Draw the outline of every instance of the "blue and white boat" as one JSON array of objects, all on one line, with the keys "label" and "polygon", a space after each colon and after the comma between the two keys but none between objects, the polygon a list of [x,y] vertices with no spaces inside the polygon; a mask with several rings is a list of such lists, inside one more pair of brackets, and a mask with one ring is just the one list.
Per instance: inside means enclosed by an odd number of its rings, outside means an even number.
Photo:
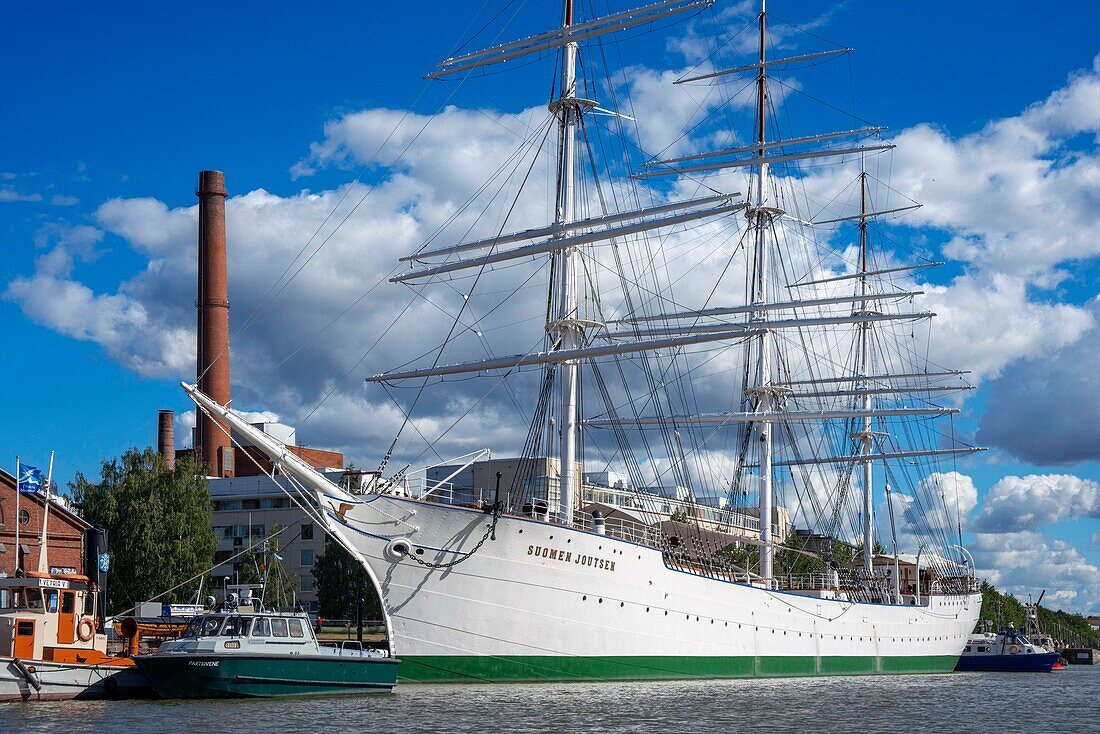
[{"label": "blue and white boat", "polygon": [[1050,672],[1061,656],[1059,652],[1053,651],[1032,643],[1027,637],[1010,627],[999,633],[982,633],[971,636],[956,666],[955,671]]}]

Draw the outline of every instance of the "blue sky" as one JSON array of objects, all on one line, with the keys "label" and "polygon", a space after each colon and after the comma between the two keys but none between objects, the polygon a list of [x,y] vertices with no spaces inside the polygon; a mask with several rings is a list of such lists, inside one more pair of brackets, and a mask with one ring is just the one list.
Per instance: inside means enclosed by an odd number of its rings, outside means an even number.
[{"label": "blue sky", "polygon": [[[555,2],[517,4],[495,21],[496,2],[415,4],[337,3],[320,6],[235,2],[218,8],[214,18],[148,3],[17,5],[6,7],[0,30],[0,59],[9,71],[0,83],[5,110],[0,123],[0,231],[0,321],[8,356],[0,364],[0,454],[45,465],[50,450],[57,450],[56,476],[65,483],[79,470],[95,475],[99,460],[154,441],[157,408],[190,409],[175,383],[188,361],[172,351],[189,337],[158,334],[191,326],[193,283],[173,278],[174,306],[158,300],[155,278],[135,287],[125,285],[172,258],[166,251],[194,239],[185,229],[198,169],[226,170],[229,189],[254,216],[256,282],[244,282],[254,262],[242,261],[233,277],[242,279],[234,319],[249,311],[264,291],[263,274],[279,274],[302,243],[265,249],[264,212],[309,218],[307,188],[323,201],[357,175],[365,145],[379,142],[354,124],[390,110],[435,115],[454,85],[424,83],[422,74],[466,39],[460,29],[487,27],[472,45],[513,38],[546,26],[555,13]],[[977,490],[974,526],[1012,534],[984,533],[989,562],[1007,570],[1001,581],[1022,590],[1045,579],[1024,572],[1038,546],[1067,607],[1100,606],[1100,446],[1053,452],[1044,443],[1072,444],[1074,427],[1100,426],[1097,392],[1056,380],[1100,352],[1089,315],[1095,308],[1100,244],[1090,231],[1066,236],[1054,255],[1021,239],[1022,223],[999,232],[996,200],[991,193],[968,219],[929,216],[897,231],[923,239],[929,249],[971,254],[927,276],[950,297],[968,290],[976,300],[995,283],[1003,302],[985,302],[983,310],[1034,325],[1031,336],[1004,337],[1004,350],[974,356],[986,369],[961,428],[996,440],[993,452],[958,464]],[[855,0],[837,5],[773,2],[771,13],[831,41],[856,48],[840,73],[814,80],[813,94],[901,134],[933,161],[944,140],[966,164],[987,160],[975,148],[1021,156],[1020,148],[987,131],[995,120],[1020,120],[1027,109],[1070,87],[1071,76],[1095,74],[1100,42],[1100,4],[1070,1],[1039,12],[1033,3],[877,3]],[[340,373],[369,342],[357,321],[333,329],[331,352],[275,370],[243,367],[262,345],[241,345],[234,367],[245,409],[275,411],[295,423],[317,402],[328,366]],[[1093,99],[1091,127],[1042,122],[1057,142],[1033,154],[1066,174],[1056,184],[1038,174],[1038,190],[1065,191],[1080,197],[1075,216],[1100,221],[1096,172],[1100,99]],[[343,448],[355,459],[371,461],[384,451],[380,436],[362,432],[355,417],[365,367],[336,388],[344,409],[318,413],[300,427],[301,440]],[[547,74],[516,69],[460,91],[449,101],[460,109],[518,114],[545,104]],[[687,62],[666,39],[686,32],[682,24],[633,44],[631,62],[648,68],[683,67]],[[310,330],[306,292],[264,329]],[[996,485],[998,507],[1055,507],[1011,528],[985,506]],[[44,291],[60,284],[85,289],[61,308]],[[703,28],[745,22],[727,3]],[[1047,430],[1051,401],[1064,406],[1064,428]],[[994,172],[974,180],[993,189],[1019,172]],[[393,172],[373,166],[363,180],[383,183]],[[432,172],[411,166],[398,172],[422,183]],[[1035,410],[1029,436],[1011,418]],[[821,47],[802,36],[791,42],[803,51]],[[982,427],[985,414],[1006,417]],[[339,282],[338,269],[317,276]]]}]

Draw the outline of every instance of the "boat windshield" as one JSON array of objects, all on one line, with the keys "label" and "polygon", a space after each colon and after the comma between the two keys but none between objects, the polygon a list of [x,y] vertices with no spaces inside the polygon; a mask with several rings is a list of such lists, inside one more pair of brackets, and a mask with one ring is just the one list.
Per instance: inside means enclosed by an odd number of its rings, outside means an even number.
[{"label": "boat windshield", "polygon": [[190,620],[182,637],[185,638],[193,638],[216,635],[222,624],[223,617],[213,616],[198,616]]}]

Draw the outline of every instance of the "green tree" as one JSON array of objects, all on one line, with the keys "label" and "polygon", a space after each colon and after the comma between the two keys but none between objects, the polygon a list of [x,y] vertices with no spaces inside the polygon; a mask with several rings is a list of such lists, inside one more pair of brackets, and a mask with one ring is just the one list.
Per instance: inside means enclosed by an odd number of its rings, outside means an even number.
[{"label": "green tree", "polygon": [[311,573],[315,577],[321,617],[350,620],[355,620],[357,595],[361,583],[363,590],[363,620],[376,620],[382,617],[381,603],[374,587],[359,562],[337,542],[327,537],[323,554],[317,558]]},{"label": "green tree", "polygon": [[[293,607],[298,589],[298,581],[286,571],[282,561],[281,548],[276,535],[270,539],[259,543],[239,558],[240,584],[264,584],[263,599],[266,606],[277,609],[288,609]],[[277,525],[271,530],[277,534],[281,528]]]},{"label": "green tree", "polygon": [[[212,565],[217,542],[211,527],[212,508],[204,472],[191,456],[180,456],[173,471],[168,469],[162,457],[151,449],[130,449],[119,458],[103,461],[99,483],[92,483],[80,472],[69,485],[74,508],[89,523],[107,530],[111,556],[111,571],[108,583],[108,613],[119,613],[209,570]],[[196,592],[199,582],[197,578],[162,598],[167,601],[184,601]]]}]

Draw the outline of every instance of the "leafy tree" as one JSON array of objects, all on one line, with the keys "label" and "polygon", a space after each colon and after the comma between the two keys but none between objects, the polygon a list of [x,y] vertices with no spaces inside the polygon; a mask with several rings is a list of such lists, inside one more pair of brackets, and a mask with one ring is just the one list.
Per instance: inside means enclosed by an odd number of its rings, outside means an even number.
[{"label": "leafy tree", "polygon": [[[107,530],[112,560],[107,605],[108,613],[119,613],[207,571],[212,565],[217,542],[211,527],[212,507],[204,471],[192,456],[179,456],[173,471],[169,470],[160,454],[148,449],[130,449],[119,458],[102,462],[100,483],[92,483],[80,472],[69,485],[73,507],[89,523]],[[197,579],[162,597],[167,601],[185,601],[196,592],[199,583]]]},{"label": "leafy tree", "polygon": [[316,561],[311,573],[315,577],[321,617],[355,620],[358,591],[361,583],[363,590],[363,618],[376,620],[382,617],[381,604],[373,585],[358,561],[336,541],[326,537],[325,551]]},{"label": "leafy tree", "polygon": [[[278,609],[287,609],[293,607],[298,587],[297,580],[285,570],[282,561],[281,550],[277,535],[269,540],[257,544],[240,558],[240,584],[264,584],[263,599],[266,606]],[[280,528],[277,524],[273,529],[273,533],[278,533]]]},{"label": "leafy tree", "polygon": [[683,522],[685,523],[691,521],[686,511],[682,509],[676,509],[670,516],[671,521]]}]

